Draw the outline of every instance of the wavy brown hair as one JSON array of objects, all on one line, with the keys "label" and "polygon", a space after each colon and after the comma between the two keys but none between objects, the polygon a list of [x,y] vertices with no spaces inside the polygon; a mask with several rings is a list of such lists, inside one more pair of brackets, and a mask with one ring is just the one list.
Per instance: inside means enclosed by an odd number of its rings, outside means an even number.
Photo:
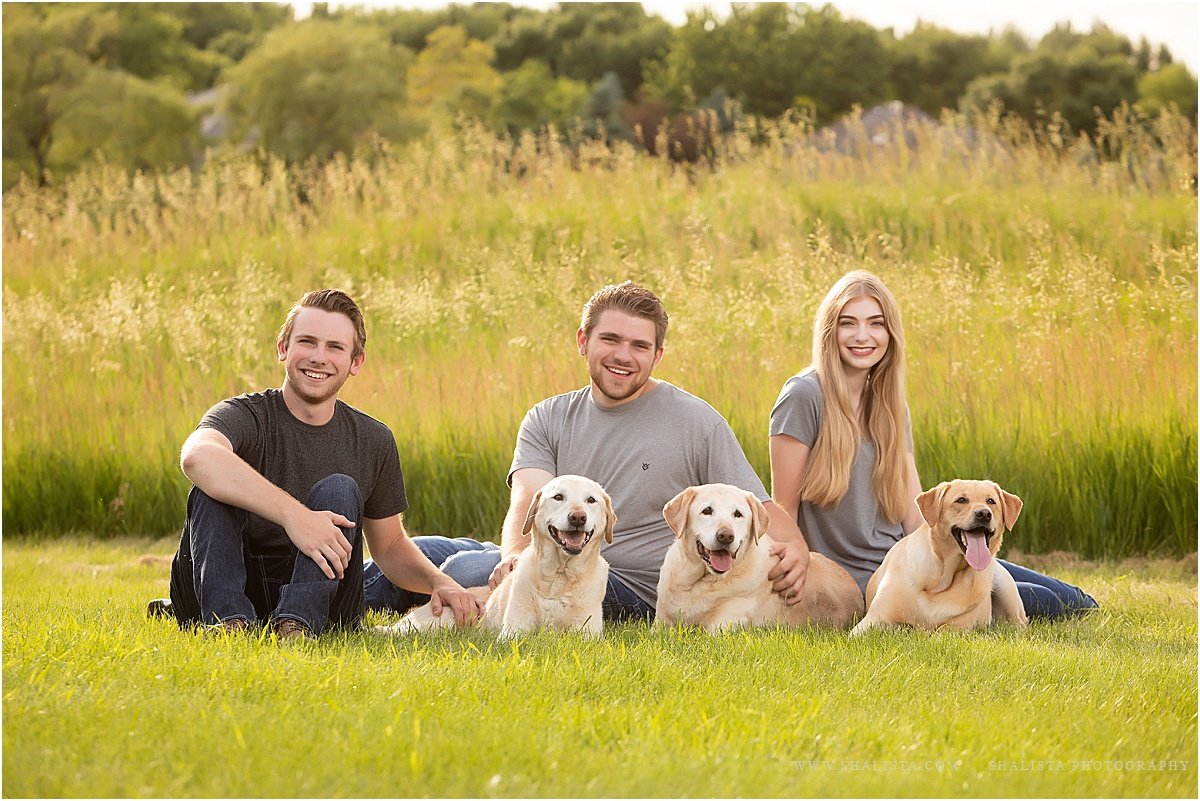
[{"label": "wavy brown hair", "polygon": [[652,292],[627,280],[620,284],[604,286],[598,291],[584,304],[580,327],[588,338],[603,312],[612,308],[630,315],[653,321],[655,327],[656,337],[655,348],[662,349],[669,320],[666,312],[659,298]]},{"label": "wavy brown hair", "polygon": [[352,358],[356,358],[365,352],[366,332],[363,315],[359,307],[350,295],[338,289],[323,289],[311,291],[302,296],[290,310],[277,336],[277,341],[285,346],[289,343],[296,317],[303,308],[314,308],[333,313],[341,313],[348,317],[352,323],[355,331]]},{"label": "wavy brown hair", "polygon": [[[877,454],[871,483],[886,520],[901,521],[913,499],[908,495],[906,415],[905,340],[899,310],[894,298],[880,279],[865,271],[858,270],[845,274],[829,291],[817,310],[814,327],[812,365],[817,372],[823,399],[823,422],[808,459],[800,490],[800,498],[824,506],[836,505],[844,497],[861,440],[873,442]],[[870,370],[861,401],[861,417],[855,417],[836,338],[839,316],[847,303],[862,296],[878,301],[890,339],[885,356]]]}]

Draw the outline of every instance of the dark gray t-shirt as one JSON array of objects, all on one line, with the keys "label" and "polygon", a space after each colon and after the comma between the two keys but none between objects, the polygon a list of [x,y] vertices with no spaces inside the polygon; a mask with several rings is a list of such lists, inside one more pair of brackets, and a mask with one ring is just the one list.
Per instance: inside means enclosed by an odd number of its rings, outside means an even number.
[{"label": "dark gray t-shirt", "polygon": [[[234,452],[264,477],[303,503],[316,482],[339,472],[356,480],[365,502],[364,516],[379,520],[405,511],[408,507],[395,438],[387,426],[338,399],[332,419],[322,426],[309,425],[295,418],[287,408],[280,388],[246,394],[219,402],[206,413],[197,427],[217,430],[231,441]],[[252,550],[256,554],[286,553],[292,546],[282,527],[252,514],[248,532]]]},{"label": "dark gray t-shirt", "polygon": [[[846,569],[864,591],[868,580],[881,563],[885,554],[904,534],[901,521],[889,521],[884,518],[873,487],[872,474],[877,459],[874,444],[863,439],[853,466],[846,494],[835,507],[823,507],[801,500],[797,522],[811,549],[830,558]],[[812,449],[820,428],[823,411],[823,400],[817,373],[810,368],[786,381],[771,412],[769,433],[789,435]],[[912,449],[911,425],[907,430],[910,453]]]},{"label": "dark gray t-shirt", "polygon": [[661,382],[637,399],[610,409],[596,405],[589,387],[547,399],[531,409],[521,424],[508,481],[518,469],[539,468],[554,475],[579,474],[599,482],[611,496],[618,519],[613,541],[601,550],[613,573],[651,606],[655,605],[659,570],[674,535],[661,514],[666,503],[686,487],[708,483],[726,483],[741,487],[765,501],[769,497],[724,418],[706,402],[666,382]]}]

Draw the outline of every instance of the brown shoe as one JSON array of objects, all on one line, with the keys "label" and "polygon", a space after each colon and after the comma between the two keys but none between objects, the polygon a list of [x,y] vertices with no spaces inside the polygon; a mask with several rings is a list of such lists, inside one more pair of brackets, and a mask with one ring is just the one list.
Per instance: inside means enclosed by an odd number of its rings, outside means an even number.
[{"label": "brown shoe", "polygon": [[279,640],[301,639],[307,639],[313,636],[311,631],[308,626],[301,622],[291,618],[285,618],[275,622],[274,627],[277,636]]},{"label": "brown shoe", "polygon": [[248,631],[251,627],[251,622],[243,618],[238,617],[227,619],[211,625],[202,627],[213,633],[242,633]]}]

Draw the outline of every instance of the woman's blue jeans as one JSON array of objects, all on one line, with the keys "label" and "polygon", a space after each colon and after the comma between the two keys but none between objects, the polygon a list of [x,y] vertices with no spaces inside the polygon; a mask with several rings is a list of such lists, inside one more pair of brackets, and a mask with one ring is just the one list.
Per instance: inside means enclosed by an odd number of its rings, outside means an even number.
[{"label": "woman's blue jeans", "polygon": [[245,533],[251,513],[217,501],[193,486],[188,498],[187,517],[178,551],[172,563],[170,594],[176,617],[181,625],[210,624],[239,619],[248,621],[294,619],[306,625],[316,635],[331,625],[354,626],[361,622],[364,611],[363,586],[362,495],[356,482],[347,475],[333,474],[314,485],[305,502],[309,509],[338,512],[358,524],[345,532],[353,550],[342,580],[328,579],[314,561],[290,545],[268,547],[249,540]]},{"label": "woman's blue jeans", "polygon": [[[449,538],[437,536],[414,537],[414,542],[433,564],[464,587],[482,586],[487,584],[490,575],[501,559],[499,547],[495,543],[477,541],[467,538]],[[391,582],[374,562],[368,561],[364,569],[364,590],[367,609],[402,611],[428,602],[429,596],[402,589]],[[654,609],[637,595],[610,570],[607,588],[603,603],[603,619],[613,622],[632,620],[653,620]]]},{"label": "woman's blue jeans", "polygon": [[999,559],[996,561],[1008,571],[1016,583],[1028,619],[1054,619],[1078,614],[1098,608],[1098,603],[1082,589],[1016,564]]}]

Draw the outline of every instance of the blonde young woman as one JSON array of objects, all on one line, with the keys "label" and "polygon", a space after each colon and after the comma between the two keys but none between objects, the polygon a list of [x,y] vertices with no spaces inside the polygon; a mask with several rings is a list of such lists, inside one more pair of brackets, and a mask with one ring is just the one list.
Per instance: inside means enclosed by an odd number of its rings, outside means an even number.
[{"label": "blonde young woman", "polygon": [[[864,271],[852,271],[841,278],[830,290],[816,311],[812,365],[786,381],[770,417],[770,456],[773,499],[798,522],[810,548],[829,557],[846,569],[863,590],[891,546],[923,523],[914,499],[922,490],[915,463],[906,397],[904,336],[899,311],[892,294],[877,277]],[[1028,617],[1056,617],[1097,607],[1096,602],[1080,589],[1003,560],[997,560],[1014,576]]]}]

